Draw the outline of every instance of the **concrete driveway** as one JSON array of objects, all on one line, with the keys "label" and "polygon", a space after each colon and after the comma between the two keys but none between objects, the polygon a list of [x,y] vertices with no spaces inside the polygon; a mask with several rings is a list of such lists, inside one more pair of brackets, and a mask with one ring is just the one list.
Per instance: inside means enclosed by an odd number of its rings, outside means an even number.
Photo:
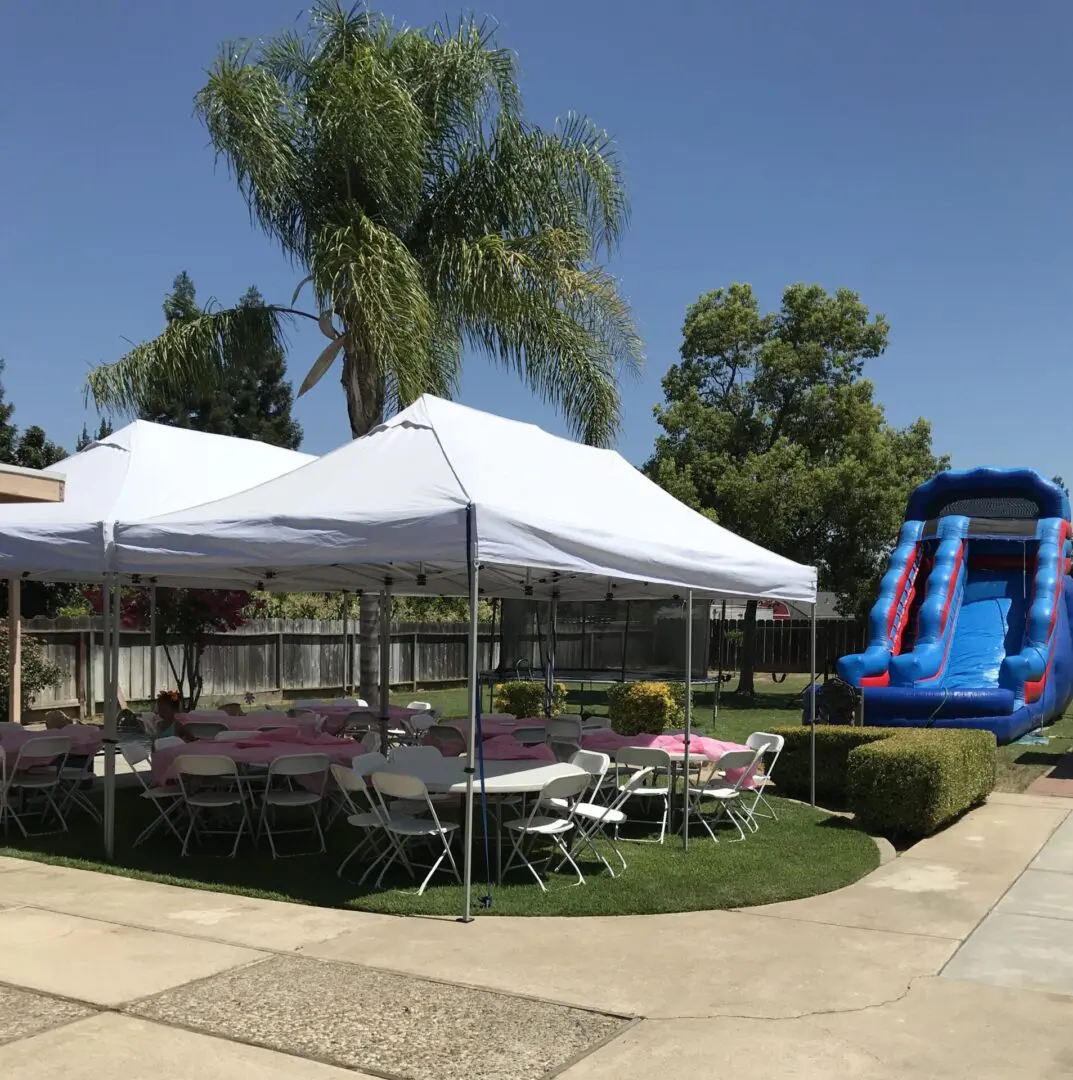
[{"label": "concrete driveway", "polygon": [[898,1077],[1053,1078],[1073,1076],[1073,800],[998,794],[985,806],[846,889],[810,899],[743,911],[600,919],[479,919],[470,927],[439,919],[407,919],[321,909],[190,890],[15,860],[0,860],[0,1075],[7,1080],[68,1080],[150,1072],[158,1080],[222,1080],[233,1077],[339,1078],[361,1076],[529,1080],[557,1074],[569,1080],[677,1075],[885,1080]]}]

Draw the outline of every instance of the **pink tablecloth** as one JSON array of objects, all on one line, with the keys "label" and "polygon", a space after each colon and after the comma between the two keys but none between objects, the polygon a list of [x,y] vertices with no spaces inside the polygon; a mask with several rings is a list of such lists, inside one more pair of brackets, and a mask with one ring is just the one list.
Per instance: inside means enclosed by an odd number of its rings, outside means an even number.
[{"label": "pink tablecloth", "polygon": [[189,722],[197,723],[201,722],[222,725],[226,730],[243,731],[255,731],[270,724],[286,728],[298,729],[299,725],[298,718],[288,716],[282,712],[276,713],[263,713],[238,716],[213,716],[209,717],[183,714],[177,714],[176,723],[180,726]]},{"label": "pink tablecloth", "polygon": [[304,753],[326,753],[332,764],[349,765],[354,757],[361,753],[360,747],[351,739],[343,739],[323,733],[316,736],[304,736],[296,732],[283,731],[259,736],[252,734],[249,740],[219,742],[204,740],[166,748],[155,753],[152,760],[153,785],[160,785],[174,779],[174,763],[176,758],[182,755],[213,756],[218,755],[227,757],[239,764],[254,765],[267,765],[280,756]]},{"label": "pink tablecloth", "polygon": [[90,756],[96,754],[102,747],[102,729],[95,725],[71,724],[59,729],[45,730],[30,730],[19,727],[4,727],[0,732],[0,745],[11,764],[22,746],[30,739],[58,736],[67,737],[70,741],[70,753],[79,756]]},{"label": "pink tablecloth", "polygon": [[519,742],[511,735],[508,734],[486,739],[483,744],[483,755],[486,760],[529,760],[553,762],[557,760],[553,751],[546,745],[542,744],[527,746]]},{"label": "pink tablecloth", "polygon": [[[525,718],[512,720],[494,719],[481,719],[481,728],[482,736],[485,741],[512,734],[520,727],[542,726],[545,722],[545,718]],[[458,728],[465,734],[468,730],[469,718],[458,718],[444,721],[445,724]]]},{"label": "pink tablecloth", "polygon": [[[582,736],[582,748],[609,753],[624,747],[636,747],[662,749],[672,753],[684,753],[684,737],[680,735],[641,734],[633,736],[624,736],[610,730],[602,730]],[[748,749],[741,744],[713,739],[705,736],[690,735],[690,757],[700,755],[715,763],[727,752]],[[727,776],[728,781],[735,784],[742,770],[731,770]]]}]

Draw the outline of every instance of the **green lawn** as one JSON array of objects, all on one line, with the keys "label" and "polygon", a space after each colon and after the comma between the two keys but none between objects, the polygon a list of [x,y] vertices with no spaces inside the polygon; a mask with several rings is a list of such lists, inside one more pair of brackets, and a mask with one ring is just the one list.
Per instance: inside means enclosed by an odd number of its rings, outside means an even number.
[{"label": "green lawn", "polygon": [[1014,743],[998,748],[996,790],[1023,793],[1033,781],[1043,775],[1057,763],[1058,756],[1073,749],[1073,708],[1060,719],[1044,730],[1049,741],[1047,745],[1027,745]]},{"label": "green lawn", "polygon": [[[789,675],[784,683],[774,684],[765,676],[757,676],[757,696],[750,702],[741,701],[724,689],[716,718],[712,716],[713,692],[699,689],[694,695],[694,725],[699,732],[730,741],[743,742],[751,732],[800,723],[802,701],[800,696],[807,683],[807,676]],[[998,748],[996,790],[1021,792],[1054,765],[1057,756],[1073,749],[1073,708],[1063,718],[1047,728],[1048,744],[1036,746],[1012,744]],[[468,712],[465,688],[408,692],[393,694],[393,702],[403,705],[414,698],[431,701],[447,717],[464,715]],[[600,691],[583,692],[577,684],[567,684],[573,705],[594,713],[607,712]],[[489,708],[486,691],[484,709]]]},{"label": "green lawn", "polygon": [[[491,888],[493,914],[532,915],[612,915],[739,907],[797,898],[835,889],[855,881],[878,864],[876,844],[843,820],[795,803],[776,800],[779,822],[767,821],[743,843],[728,841],[737,834],[728,828],[719,845],[698,831],[687,854],[675,838],[663,844],[622,844],[629,868],[613,880],[594,860],[580,862],[589,882],[583,887],[570,887],[571,875],[552,875],[551,891],[544,895],[523,868],[511,871],[504,886]],[[338,880],[334,870],[358,839],[341,820],[331,829],[327,856],[301,856],[273,861],[264,844],[256,848],[246,841],[237,860],[201,855],[180,858],[175,838],[159,839],[134,850],[130,845],[153,811],[128,788],[117,793],[117,860],[111,865],[102,863],[100,828],[82,817],[69,834],[21,840],[10,836],[2,854],[178,885],[316,905],[402,914],[457,915],[462,907],[461,889],[442,878],[419,898],[412,883],[401,873],[386,881],[383,892]],[[484,849],[479,837],[474,853],[474,904],[488,892]]]},{"label": "green lawn", "polygon": [[[775,684],[766,676],[757,675],[756,683],[758,694],[750,701],[741,701],[724,688],[720,697],[717,715],[713,719],[714,691],[709,688],[699,689],[694,692],[693,724],[698,732],[729,741],[743,741],[752,732],[800,722],[802,705],[800,695],[807,683],[807,676],[789,675],[784,683]],[[446,718],[464,717],[469,713],[466,687],[445,689],[423,689],[392,692],[392,704],[405,705],[413,700],[429,701]],[[572,709],[583,710],[585,714],[606,714],[606,691],[583,688],[581,684],[567,682],[568,700]],[[482,706],[485,712],[491,710],[488,692],[485,688]]]}]

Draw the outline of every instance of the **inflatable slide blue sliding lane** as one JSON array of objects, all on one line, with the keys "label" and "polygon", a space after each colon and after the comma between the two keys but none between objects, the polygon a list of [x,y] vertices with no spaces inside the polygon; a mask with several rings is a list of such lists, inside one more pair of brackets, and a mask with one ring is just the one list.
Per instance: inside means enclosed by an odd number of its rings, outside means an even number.
[{"label": "inflatable slide blue sliding lane", "polygon": [[838,663],[839,676],[863,690],[865,724],[884,726],[963,727],[990,729],[1000,743],[1010,742],[1060,716],[1073,698],[1073,580],[1070,576],[1073,541],[1069,500],[1061,489],[1032,470],[981,468],[941,473],[911,493],[900,536],[869,618],[869,643],[864,653],[843,657]]}]

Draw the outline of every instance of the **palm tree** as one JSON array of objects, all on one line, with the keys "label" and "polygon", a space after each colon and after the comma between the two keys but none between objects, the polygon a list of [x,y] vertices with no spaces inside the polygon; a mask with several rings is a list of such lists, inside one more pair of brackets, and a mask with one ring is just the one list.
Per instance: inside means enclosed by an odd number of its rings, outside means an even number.
[{"label": "palm tree", "polygon": [[[642,350],[627,305],[598,259],[617,244],[629,214],[618,162],[609,137],[574,114],[549,132],[524,119],[512,53],[498,47],[488,26],[469,21],[420,29],[395,27],[387,18],[331,0],[318,0],[304,34],[292,30],[253,45],[224,44],[195,103],[216,151],[234,176],[254,219],[303,275],[290,304],[212,310],[180,322],[90,374],[88,390],[99,408],[137,413],[150,394],[219,385],[228,369],[283,343],[290,322],[312,318],[329,340],[298,391],[304,395],[339,358],[352,435],[360,438],[392,411],[428,391],[449,397],[457,384],[464,349],[477,350],[517,372],[535,393],[558,408],[576,435],[593,444],[609,444],[619,424],[618,373],[640,364]],[[377,598],[361,598],[362,645],[376,641]],[[361,687],[369,693],[376,682],[375,649],[362,647]],[[311,312],[295,307],[307,285],[316,301]]]}]

